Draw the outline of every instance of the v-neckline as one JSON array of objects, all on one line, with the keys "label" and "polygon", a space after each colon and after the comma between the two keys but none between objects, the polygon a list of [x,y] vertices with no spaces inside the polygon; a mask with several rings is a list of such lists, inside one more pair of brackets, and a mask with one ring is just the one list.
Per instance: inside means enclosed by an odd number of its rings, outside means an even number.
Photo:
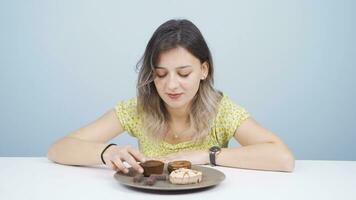
[{"label": "v-neckline", "polygon": [[164,140],[161,142],[171,146],[174,146],[186,144],[189,143],[187,144],[192,143],[195,141],[191,140],[186,141],[175,143],[175,144],[168,142]]}]

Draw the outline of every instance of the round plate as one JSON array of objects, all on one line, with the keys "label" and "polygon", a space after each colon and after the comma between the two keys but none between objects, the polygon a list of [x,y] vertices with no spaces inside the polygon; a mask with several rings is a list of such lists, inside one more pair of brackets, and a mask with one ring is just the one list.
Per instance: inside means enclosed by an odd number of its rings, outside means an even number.
[{"label": "round plate", "polygon": [[[133,182],[133,176],[130,176],[119,172],[114,174],[114,178],[124,185],[136,188],[151,190],[162,190],[171,191],[188,190],[204,188],[213,186],[218,184],[225,179],[225,175],[222,172],[212,168],[199,166],[192,166],[192,169],[200,171],[203,173],[202,180],[200,183],[193,184],[181,185],[172,184],[168,181],[170,180],[162,181],[156,181],[155,185],[150,186],[144,184],[144,180],[139,183],[137,183]],[[165,170],[164,172],[168,177],[168,172],[165,166]]]}]

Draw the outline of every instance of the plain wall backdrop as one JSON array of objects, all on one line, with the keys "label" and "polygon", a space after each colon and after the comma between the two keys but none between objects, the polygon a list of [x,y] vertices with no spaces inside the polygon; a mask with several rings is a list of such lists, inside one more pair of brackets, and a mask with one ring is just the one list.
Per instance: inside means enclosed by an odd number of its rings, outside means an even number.
[{"label": "plain wall backdrop", "polygon": [[[137,75],[135,65],[143,53],[148,40],[159,25],[172,18],[186,18],[195,23],[203,34],[212,52],[215,65],[215,82],[218,89],[226,93],[234,102],[245,107],[260,124],[276,133],[290,148],[298,159],[356,160],[356,137],[355,133],[356,115],[356,80],[355,15],[356,5],[355,1],[282,0],[264,1],[253,0],[239,1],[208,1],[204,0],[192,1],[185,0],[173,1],[130,1],[40,1],[0,0],[0,156],[45,156],[49,145],[56,140],[94,120],[113,107],[119,101],[135,96]],[[113,143],[137,145],[136,140],[126,133],[114,138]],[[239,146],[237,142],[231,140],[230,147]]]}]

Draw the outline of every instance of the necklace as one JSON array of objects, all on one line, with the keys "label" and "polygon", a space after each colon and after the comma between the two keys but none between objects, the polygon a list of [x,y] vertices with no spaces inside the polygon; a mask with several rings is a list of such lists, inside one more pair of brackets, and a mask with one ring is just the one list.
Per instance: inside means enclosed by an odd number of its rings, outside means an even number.
[{"label": "necklace", "polygon": [[[187,131],[188,133],[191,129],[190,125],[188,124],[177,123],[173,124],[172,123],[168,123],[168,127],[167,135],[171,135],[171,138],[175,140],[181,139],[182,137],[187,135]],[[182,128],[184,129],[181,129]]]},{"label": "necklace", "polygon": [[179,133],[172,130],[170,130],[171,134],[172,134],[174,139],[177,139],[184,135],[188,132],[190,128],[189,127]]}]

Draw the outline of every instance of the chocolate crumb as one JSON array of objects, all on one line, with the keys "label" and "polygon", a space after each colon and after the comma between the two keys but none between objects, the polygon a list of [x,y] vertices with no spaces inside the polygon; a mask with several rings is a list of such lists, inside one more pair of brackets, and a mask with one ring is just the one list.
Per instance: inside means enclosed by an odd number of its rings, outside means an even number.
[{"label": "chocolate crumb", "polygon": [[135,177],[134,175],[133,182],[138,183],[142,181],[144,177],[143,174],[137,174]]},{"label": "chocolate crumb", "polygon": [[157,180],[163,180],[163,181],[167,180],[167,176],[162,174],[151,174],[150,177],[153,177]]},{"label": "chocolate crumb", "polygon": [[156,178],[152,176],[148,177],[145,181],[145,185],[147,185],[151,186],[155,184],[156,180]]}]

